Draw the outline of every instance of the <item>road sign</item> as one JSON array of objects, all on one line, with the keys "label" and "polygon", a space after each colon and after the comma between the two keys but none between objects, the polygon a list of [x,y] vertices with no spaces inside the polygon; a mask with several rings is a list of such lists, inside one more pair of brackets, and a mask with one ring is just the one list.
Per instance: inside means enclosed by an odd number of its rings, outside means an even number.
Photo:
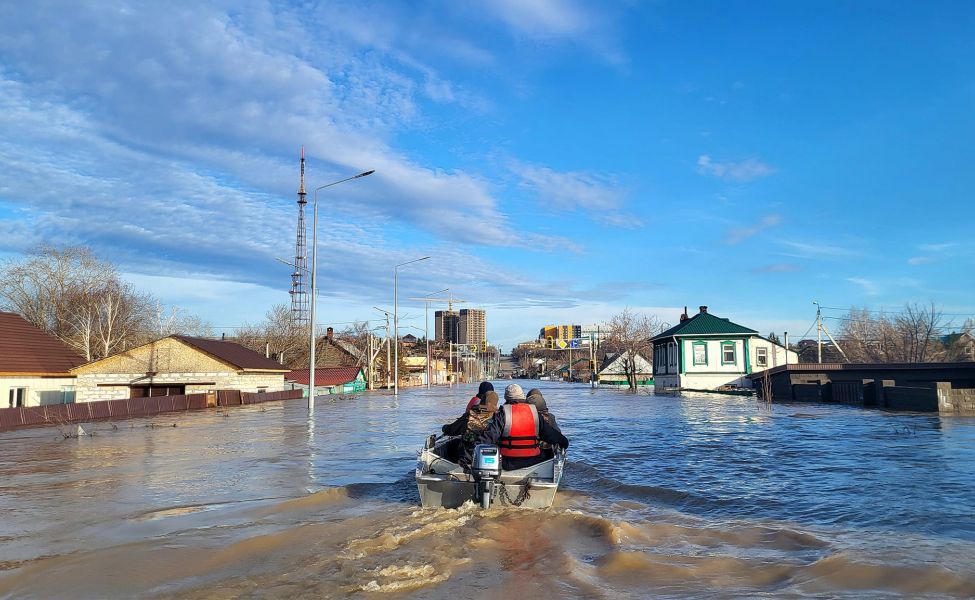
[{"label": "road sign", "polygon": [[556,345],[561,349],[566,349],[569,345],[567,341],[563,339],[559,339],[558,341],[557,339]]},{"label": "road sign", "polygon": [[581,339],[577,338],[576,338],[569,340],[569,347],[573,349],[575,349],[580,348],[581,344]]}]

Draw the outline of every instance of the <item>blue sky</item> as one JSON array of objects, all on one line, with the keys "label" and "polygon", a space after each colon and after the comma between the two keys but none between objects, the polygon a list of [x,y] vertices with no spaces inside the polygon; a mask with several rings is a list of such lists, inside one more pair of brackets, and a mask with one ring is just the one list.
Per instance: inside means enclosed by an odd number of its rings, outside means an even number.
[{"label": "blue sky", "polygon": [[[132,282],[225,328],[259,320],[273,303],[288,302],[289,270],[273,259],[293,255],[298,150],[305,145],[309,189],[369,168],[377,173],[321,194],[320,265],[322,322],[377,318],[371,305],[390,306],[392,265],[425,254],[434,258],[402,270],[401,299],[444,289],[488,311],[488,337],[506,347],[535,335],[546,322],[601,322],[627,306],[674,323],[680,307],[708,304],[713,312],[765,332],[805,332],[814,315],[813,299],[832,307],[864,306],[897,310],[906,302],[935,302],[960,319],[975,314],[975,252],[972,248],[975,118],[975,6],[967,2],[587,2],[580,0],[499,0],[492,2],[323,2],[306,9],[287,3],[7,3],[0,7],[0,254],[13,257],[42,242],[87,244],[120,267]],[[405,301],[404,324],[422,327],[422,309]]]}]

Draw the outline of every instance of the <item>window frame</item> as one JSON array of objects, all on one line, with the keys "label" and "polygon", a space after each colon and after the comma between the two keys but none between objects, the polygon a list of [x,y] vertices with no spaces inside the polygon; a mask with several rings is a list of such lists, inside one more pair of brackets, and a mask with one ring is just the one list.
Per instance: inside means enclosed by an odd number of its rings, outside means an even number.
[{"label": "window frame", "polygon": [[9,387],[8,400],[9,408],[16,408],[27,406],[28,390],[27,386]]},{"label": "window frame", "polygon": [[756,367],[768,367],[769,362],[768,357],[768,347],[760,346],[756,348]]},{"label": "window frame", "polygon": [[[708,345],[706,341],[693,341],[692,344],[692,366],[708,366]],[[697,358],[697,354],[696,350],[698,346],[703,347],[704,353],[704,358],[703,362],[699,362]]]},{"label": "window frame", "polygon": [[[721,366],[730,365],[737,365],[737,344],[733,341],[722,341],[720,345],[721,347]],[[729,347],[732,353],[732,360],[726,360],[725,353]]]}]

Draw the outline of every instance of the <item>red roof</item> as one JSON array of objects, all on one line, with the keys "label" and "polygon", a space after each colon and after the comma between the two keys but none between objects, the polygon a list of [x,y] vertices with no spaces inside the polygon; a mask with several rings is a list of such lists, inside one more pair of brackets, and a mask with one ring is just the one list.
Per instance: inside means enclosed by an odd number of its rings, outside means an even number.
[{"label": "red roof", "polygon": [[179,335],[173,335],[172,337],[240,369],[247,370],[285,371],[288,369],[276,361],[266,357],[259,353],[238,344],[226,341]]},{"label": "red roof", "polygon": [[68,370],[84,363],[84,359],[65,344],[53,336],[30,324],[18,314],[7,312],[0,312],[0,374],[69,375]]},{"label": "red roof", "polygon": [[[315,374],[316,386],[333,386],[351,382],[356,380],[361,370],[361,367],[316,367]],[[309,369],[297,369],[291,371],[286,377],[286,381],[297,383],[303,385],[308,385],[309,381]]]}]

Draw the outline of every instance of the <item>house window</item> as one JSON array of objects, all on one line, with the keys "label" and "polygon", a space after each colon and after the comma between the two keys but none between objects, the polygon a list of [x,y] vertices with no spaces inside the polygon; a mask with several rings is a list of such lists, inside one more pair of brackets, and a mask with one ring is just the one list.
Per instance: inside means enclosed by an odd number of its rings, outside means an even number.
[{"label": "house window", "polygon": [[61,387],[61,400],[62,404],[71,404],[75,402],[75,386],[71,385],[67,385]]},{"label": "house window", "polygon": [[693,345],[693,365],[707,365],[707,344],[704,342],[695,342]]},{"label": "house window", "polygon": [[736,364],[736,347],[734,342],[723,342],[721,347],[722,355],[722,365],[731,364]]},{"label": "house window", "polygon": [[23,407],[25,404],[27,388],[23,387],[18,388],[10,388],[8,399],[10,408]]},{"label": "house window", "polygon": [[756,366],[763,367],[768,367],[768,349],[764,347],[757,347],[756,350]]},{"label": "house window", "polygon": [[675,343],[670,343],[668,346],[668,355],[670,359],[669,366],[676,368],[677,364],[677,347]]}]

